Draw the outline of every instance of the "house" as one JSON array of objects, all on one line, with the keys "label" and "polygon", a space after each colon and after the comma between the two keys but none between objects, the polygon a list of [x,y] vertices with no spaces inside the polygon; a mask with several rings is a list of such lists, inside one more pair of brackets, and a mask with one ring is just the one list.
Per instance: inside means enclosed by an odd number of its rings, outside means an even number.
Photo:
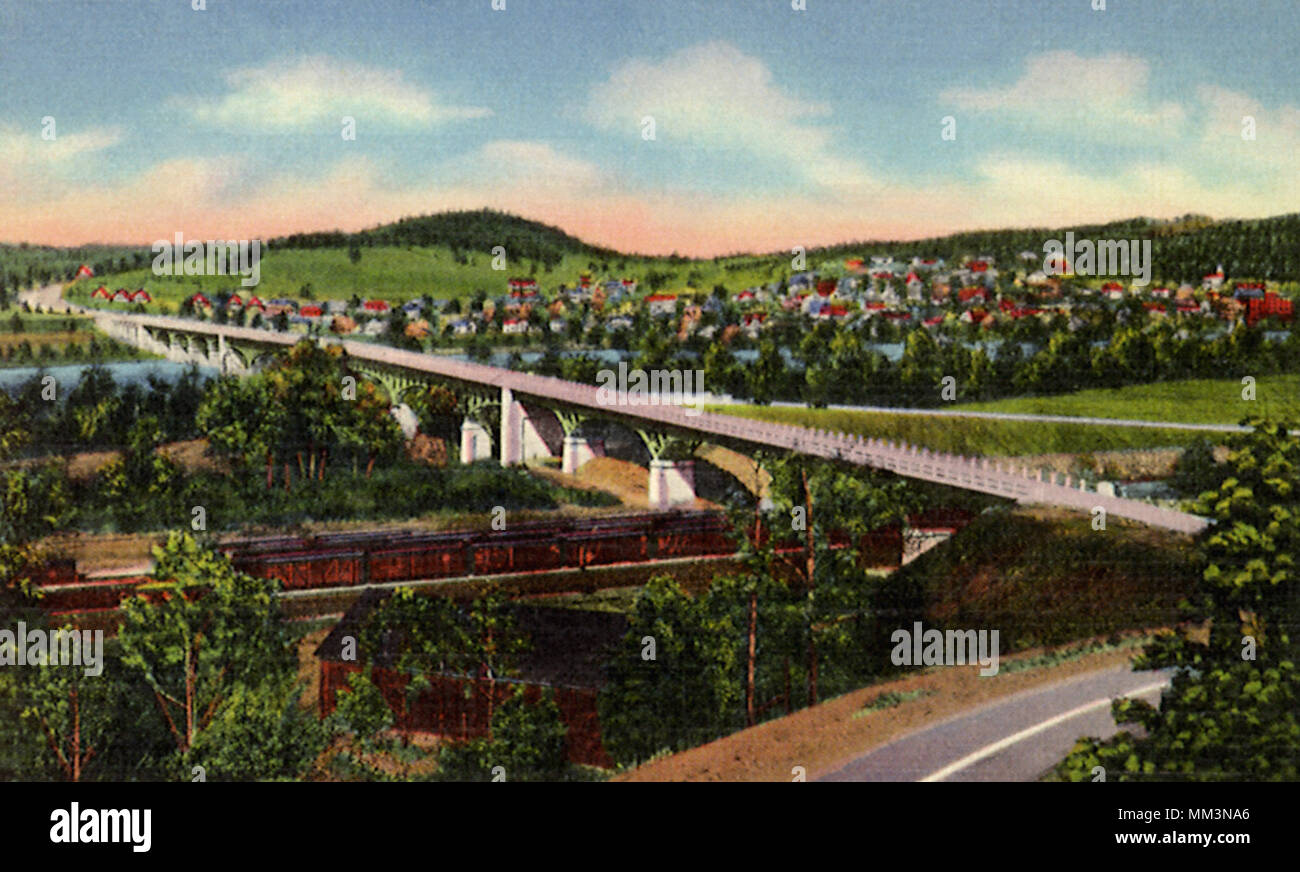
[{"label": "house", "polygon": [[1038,260],[1039,256],[1036,252],[1025,250],[1018,253],[1017,258],[1023,262],[1033,262]]},{"label": "house", "polygon": [[1219,265],[1214,273],[1206,274],[1202,280],[1202,288],[1206,290],[1218,290],[1223,284],[1225,278],[1221,264]]},{"label": "house", "polygon": [[244,305],[244,302],[241,296],[237,293],[235,293],[227,300],[226,307],[228,311],[238,311],[242,309]]},{"label": "house", "polygon": [[319,305],[309,304],[301,307],[299,314],[303,319],[307,319],[313,321],[322,317],[324,313],[323,309]]},{"label": "house", "polygon": [[256,296],[252,296],[245,305],[249,309],[257,309],[265,313],[266,305]]},{"label": "house", "polygon": [[616,316],[608,319],[605,323],[605,330],[608,332],[623,330],[631,330],[635,324],[630,317],[624,316]]},{"label": "house", "polygon": [[908,273],[905,279],[908,298],[912,300],[921,300],[924,283],[914,271]]},{"label": "house", "polygon": [[756,301],[756,294],[750,290],[745,290],[733,296],[734,301],[741,304],[752,303]]},{"label": "house", "polygon": [[913,270],[932,271],[941,268],[944,264],[943,258],[930,257],[926,258],[920,257],[913,257],[910,264]]},{"label": "house", "polygon": [[294,300],[286,298],[275,298],[270,300],[268,305],[276,306],[288,310],[297,310],[298,305]]},{"label": "house", "polygon": [[961,320],[965,323],[972,323],[977,324],[982,323],[985,319],[989,317],[988,313],[985,309],[976,307],[967,310],[961,316]]},{"label": "house", "polygon": [[565,319],[560,317],[552,317],[548,323],[548,327],[551,332],[556,334],[560,334],[564,333],[567,327],[567,323]]},{"label": "house", "polygon": [[405,326],[404,331],[404,335],[409,338],[418,339],[422,339],[430,335],[431,331],[429,322],[426,319],[420,318],[408,322]]},{"label": "house", "polygon": [[1102,285],[1101,290],[1103,295],[1112,300],[1121,300],[1124,296],[1124,289],[1122,285],[1117,282],[1108,282]]},{"label": "house", "polygon": [[1279,297],[1276,293],[1269,291],[1261,297],[1251,297],[1246,300],[1246,318],[1247,324],[1252,326],[1259,321],[1271,317],[1275,317],[1284,322],[1291,322],[1294,317],[1292,300]]},{"label": "house", "polygon": [[832,279],[817,281],[816,288],[816,293],[823,298],[832,296],[837,292],[837,282]]},{"label": "house", "polygon": [[100,285],[92,294],[92,298],[98,298],[107,300],[111,300],[113,295],[104,285]]},{"label": "house", "polygon": [[945,315],[937,315],[926,319],[922,322],[926,328],[934,328],[943,322]]},{"label": "house", "polygon": [[827,304],[822,307],[819,313],[819,317],[841,320],[849,316],[850,312],[849,307],[839,304]]},{"label": "house", "polygon": [[330,328],[331,332],[340,335],[345,335],[353,333],[357,331],[358,325],[352,318],[342,314],[334,316],[331,321]]},{"label": "house", "polygon": [[415,316],[421,314],[424,308],[424,304],[419,300],[411,300],[402,305],[401,310],[409,316]]},{"label": "house", "polygon": [[528,328],[528,321],[523,318],[509,318],[504,320],[502,330],[506,334],[523,334],[527,332]]},{"label": "house", "polygon": [[477,331],[477,325],[474,321],[462,318],[452,321],[450,325],[454,335],[474,335]]},{"label": "house", "polygon": [[[113,295],[111,301],[117,303],[128,303],[132,302],[132,293],[124,289],[118,289]],[[204,297],[204,305],[210,305]]]},{"label": "house", "polygon": [[983,288],[975,286],[968,286],[959,290],[958,294],[958,298],[961,303],[968,306],[981,302],[986,302],[989,295],[987,290]]},{"label": "house", "polygon": [[[205,308],[210,309],[212,305],[209,299],[201,293],[195,293],[189,300],[195,308]],[[120,294],[125,294],[125,290],[117,292]],[[116,294],[114,298],[116,301]]]},{"label": "house", "polygon": [[1243,300],[1253,298],[1263,298],[1266,291],[1266,285],[1262,282],[1238,282],[1235,287],[1233,295],[1236,299]]},{"label": "house", "polygon": [[1166,287],[1160,287],[1152,289],[1151,296],[1155,298],[1166,299],[1171,296],[1171,290]]},{"label": "house", "polygon": [[390,304],[383,300],[377,299],[368,299],[363,304],[363,311],[373,314],[384,314],[390,312],[391,308]]},{"label": "house", "polygon": [[375,337],[382,335],[387,329],[387,325],[384,321],[376,319],[368,322],[365,326],[362,331],[364,335]]},{"label": "house", "polygon": [[131,294],[131,302],[135,303],[146,304],[154,302],[153,301],[151,296],[145,289],[141,288]]},{"label": "house", "polygon": [[676,295],[668,294],[657,294],[646,297],[645,300],[649,313],[653,316],[669,316],[675,314],[677,298]]},{"label": "house", "polygon": [[814,283],[814,275],[811,273],[803,273],[792,276],[786,285],[791,293],[798,291],[808,290],[812,288]]},{"label": "house", "polygon": [[93,277],[95,274],[93,269],[89,265],[81,264],[76,273],[74,278],[79,279],[86,277]]},{"label": "house", "polygon": [[863,269],[864,261],[860,258],[849,258],[844,261],[844,266],[846,270],[855,272]]}]

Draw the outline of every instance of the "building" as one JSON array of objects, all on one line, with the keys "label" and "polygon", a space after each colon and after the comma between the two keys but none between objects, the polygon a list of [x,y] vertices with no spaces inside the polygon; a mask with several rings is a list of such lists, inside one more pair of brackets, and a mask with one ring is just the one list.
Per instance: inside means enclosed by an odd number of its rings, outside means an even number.
[{"label": "building", "polygon": [[676,295],[668,294],[657,294],[646,297],[646,303],[649,313],[653,316],[670,316],[675,314],[677,298]]},{"label": "building", "polygon": [[[394,713],[396,727],[461,740],[487,735],[492,710],[524,687],[525,698],[537,700],[545,689],[551,691],[567,729],[566,742],[568,757],[573,763],[609,767],[613,764],[603,746],[596,699],[606,680],[603,664],[616,649],[627,629],[627,619],[618,614],[530,605],[515,601],[508,605],[516,626],[529,641],[528,650],[520,657],[516,674],[508,678],[440,672],[427,675],[429,686],[407,705],[405,697],[408,678],[395,670],[397,636],[386,633],[386,646],[367,663],[372,680]],[[364,669],[360,662],[343,659],[345,637],[358,638],[368,615],[391,594],[370,588],[353,604],[314,653],[319,662],[320,716],[327,717],[335,708],[337,691],[346,687],[349,674]]]}]

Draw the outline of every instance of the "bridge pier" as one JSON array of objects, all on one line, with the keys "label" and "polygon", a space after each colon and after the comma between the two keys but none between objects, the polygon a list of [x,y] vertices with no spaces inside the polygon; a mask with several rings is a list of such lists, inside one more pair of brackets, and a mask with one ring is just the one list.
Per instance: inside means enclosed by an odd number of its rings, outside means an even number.
[{"label": "bridge pier", "polygon": [[564,438],[562,460],[562,473],[570,475],[575,474],[582,465],[595,457],[605,456],[604,443],[602,439],[591,439],[574,435],[569,435]]},{"label": "bridge pier", "polygon": [[462,425],[461,432],[461,462],[467,465],[479,460],[491,458],[492,454],[491,438],[487,430],[479,423],[466,417]]},{"label": "bridge pier", "polygon": [[690,460],[679,461],[655,460],[650,461],[649,473],[648,502],[652,509],[667,509],[677,505],[693,503],[695,499],[694,474],[694,462]]},{"label": "bridge pier", "polygon": [[538,458],[548,458],[553,456],[553,452],[539,431],[537,423],[526,407],[514,398],[511,389],[503,387],[501,395],[501,464],[506,467]]}]

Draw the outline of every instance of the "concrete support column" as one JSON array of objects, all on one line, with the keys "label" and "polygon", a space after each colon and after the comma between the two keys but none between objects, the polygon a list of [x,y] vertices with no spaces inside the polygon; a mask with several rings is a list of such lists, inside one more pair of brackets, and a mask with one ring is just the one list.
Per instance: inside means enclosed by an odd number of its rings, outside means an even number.
[{"label": "concrete support column", "polygon": [[217,346],[219,374],[224,375],[227,373],[225,357],[226,353],[226,347],[224,333],[219,333],[217,337],[218,341]]},{"label": "concrete support column", "polygon": [[492,454],[491,438],[485,427],[468,418],[463,421],[461,432],[461,463],[469,464],[481,459],[490,459]]},{"label": "concrete support column", "polygon": [[689,460],[680,461],[652,460],[649,469],[648,501],[651,509],[665,509],[678,505],[692,503],[695,499],[694,476],[694,462]]},{"label": "concrete support column", "polygon": [[603,439],[590,439],[573,435],[564,437],[562,460],[562,473],[570,475],[575,474],[580,467],[593,458],[599,456],[605,456]]},{"label": "concrete support column", "polygon": [[522,409],[514,400],[511,389],[503,387],[501,393],[501,411],[500,432],[501,456],[500,461],[502,466],[510,466],[523,462]]}]

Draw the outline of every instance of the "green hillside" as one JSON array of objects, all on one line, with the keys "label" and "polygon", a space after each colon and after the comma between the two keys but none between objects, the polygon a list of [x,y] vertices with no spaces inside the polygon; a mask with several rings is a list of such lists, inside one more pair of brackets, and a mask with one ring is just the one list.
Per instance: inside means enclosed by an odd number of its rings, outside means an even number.
[{"label": "green hillside", "polygon": [[[501,294],[510,276],[534,276],[546,291],[575,282],[583,272],[598,280],[612,277],[636,279],[641,290],[705,294],[720,285],[730,292],[783,279],[792,272],[790,253],[745,254],[703,260],[623,254],[586,243],[555,227],[501,212],[478,210],[407,218],[355,233],[328,231],[271,239],[263,252],[262,281],[256,292],[263,297],[319,298],[380,297],[395,303],[423,295],[465,299],[480,290],[489,295]],[[859,241],[808,251],[807,268],[841,272],[846,257],[888,253],[900,259],[930,254],[955,262],[965,256],[994,255],[1000,265],[1025,268],[1016,255],[1025,250],[1041,254],[1043,241],[1073,230],[1079,238],[1152,239],[1155,282],[1191,280],[1221,263],[1230,275],[1282,282],[1284,292],[1300,281],[1300,213],[1258,220],[1217,222],[1193,216],[1172,223],[1139,219],[1070,228],[975,231],[916,241]],[[171,306],[198,290],[208,294],[240,288],[237,277],[154,277],[147,252],[119,249],[71,250],[41,268],[47,276],[69,278],[77,260],[89,260],[110,287],[145,287],[157,299]],[[22,269],[8,272],[25,279],[32,254],[19,259],[12,248],[0,247],[0,277],[9,261]],[[82,281],[68,296],[84,303],[95,285]],[[499,247],[505,251],[504,269],[493,269],[493,253]]]}]

